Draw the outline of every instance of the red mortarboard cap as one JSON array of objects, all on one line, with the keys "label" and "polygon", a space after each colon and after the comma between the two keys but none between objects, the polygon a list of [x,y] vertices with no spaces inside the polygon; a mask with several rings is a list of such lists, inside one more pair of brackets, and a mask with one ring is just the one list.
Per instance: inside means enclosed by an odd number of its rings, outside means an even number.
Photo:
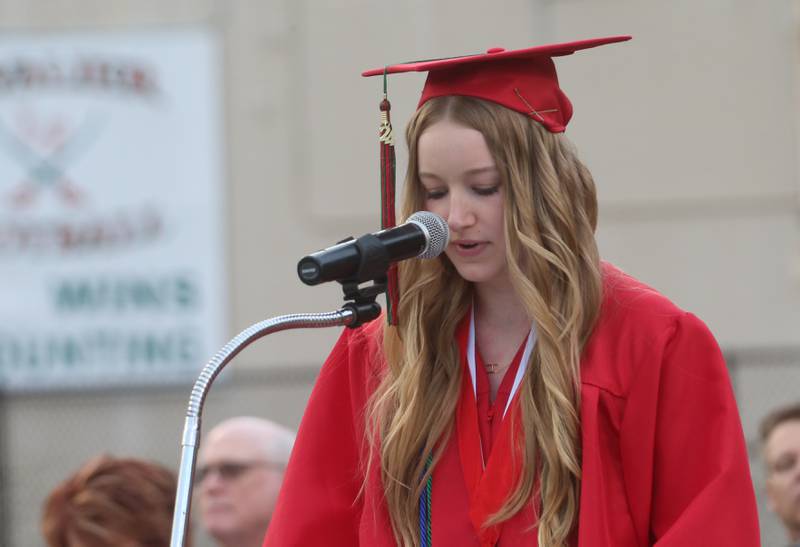
[{"label": "red mortarboard cap", "polygon": [[491,48],[484,54],[411,62],[365,71],[362,76],[372,76],[417,71],[428,71],[428,75],[418,107],[431,98],[450,95],[469,96],[491,101],[524,114],[539,122],[550,132],[563,132],[572,115],[572,104],[559,86],[553,57],[568,55],[580,50],[617,42],[631,40],[630,36],[609,37],[540,46],[510,51],[499,48]]}]

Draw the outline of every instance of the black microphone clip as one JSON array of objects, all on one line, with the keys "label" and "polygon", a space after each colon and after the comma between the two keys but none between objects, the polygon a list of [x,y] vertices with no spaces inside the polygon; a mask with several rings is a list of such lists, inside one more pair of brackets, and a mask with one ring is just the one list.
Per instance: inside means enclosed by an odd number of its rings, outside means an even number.
[{"label": "black microphone clip", "polygon": [[390,264],[390,258],[386,247],[375,234],[370,233],[362,236],[355,240],[355,245],[362,259],[359,264],[354,280],[358,282],[363,282],[380,278],[385,278]]}]

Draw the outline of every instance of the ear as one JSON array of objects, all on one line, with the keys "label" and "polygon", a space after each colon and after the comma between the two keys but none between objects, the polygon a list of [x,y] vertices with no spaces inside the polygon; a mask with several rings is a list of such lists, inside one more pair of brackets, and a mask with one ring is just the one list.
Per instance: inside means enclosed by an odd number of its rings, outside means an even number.
[{"label": "ear", "polygon": [[775,487],[773,483],[771,478],[767,478],[765,486],[766,497],[767,503],[767,507],[774,513],[778,513],[778,502],[776,498]]}]

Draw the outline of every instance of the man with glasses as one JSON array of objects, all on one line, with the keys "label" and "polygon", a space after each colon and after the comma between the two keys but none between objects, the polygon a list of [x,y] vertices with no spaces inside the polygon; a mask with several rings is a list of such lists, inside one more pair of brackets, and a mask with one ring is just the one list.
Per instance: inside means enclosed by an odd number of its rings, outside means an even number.
[{"label": "man with glasses", "polygon": [[196,477],[196,488],[203,528],[222,547],[260,547],[270,521],[294,440],[294,433],[284,427],[260,418],[250,417],[235,417],[222,422],[206,434],[200,448]]},{"label": "man with glasses", "polygon": [[764,458],[767,468],[767,493],[769,507],[781,520],[785,526],[790,545],[800,547],[800,402],[776,410],[764,419],[761,425],[761,436]]}]

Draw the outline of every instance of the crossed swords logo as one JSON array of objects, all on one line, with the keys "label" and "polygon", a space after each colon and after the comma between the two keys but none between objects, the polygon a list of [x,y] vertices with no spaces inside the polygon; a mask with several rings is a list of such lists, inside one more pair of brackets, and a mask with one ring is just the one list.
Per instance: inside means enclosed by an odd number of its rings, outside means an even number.
[{"label": "crossed swords logo", "polygon": [[76,127],[71,132],[60,119],[54,118],[43,127],[36,123],[24,129],[13,130],[0,120],[0,146],[12,160],[25,170],[26,174],[10,194],[10,200],[17,208],[25,208],[32,205],[44,189],[54,190],[66,205],[76,207],[85,202],[85,194],[70,178],[67,173],[67,167],[88,151],[99,135],[101,122],[98,117],[88,116]]}]

